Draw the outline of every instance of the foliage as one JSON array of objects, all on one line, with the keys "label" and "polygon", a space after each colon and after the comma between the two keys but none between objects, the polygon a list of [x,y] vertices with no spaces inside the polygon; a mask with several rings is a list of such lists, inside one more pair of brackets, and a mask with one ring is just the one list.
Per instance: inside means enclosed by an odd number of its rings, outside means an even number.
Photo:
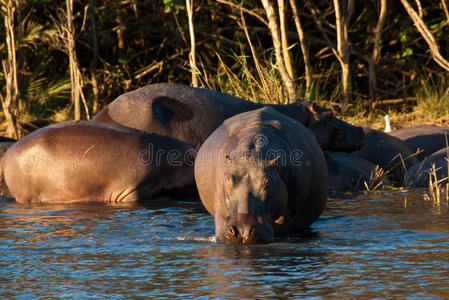
[{"label": "foliage", "polygon": [[[98,59],[95,76],[98,83],[100,108],[121,94],[151,83],[162,82],[175,82],[189,84],[190,77],[188,63],[189,37],[184,0],[158,0],[146,1],[128,0],[82,1],[74,1],[76,49],[84,80],[84,90],[91,110],[93,106],[92,60],[94,56],[94,38],[98,39]],[[204,87],[216,89],[259,102],[286,102],[285,92],[273,61],[273,46],[268,28],[257,16],[267,19],[259,0],[240,0],[218,1],[194,0],[194,9],[198,67]],[[21,0],[16,13],[16,39],[20,88],[18,119],[38,120],[55,118],[71,106],[68,59],[61,42],[64,36],[55,26],[55,21],[60,20],[65,8],[65,1],[51,1]],[[438,101],[444,101],[443,113],[449,113],[448,86],[441,83],[446,81],[447,75],[431,58],[427,46],[398,0],[388,6],[388,16],[381,40],[381,58],[377,66],[379,98],[384,99],[418,96],[423,109],[433,109]],[[339,97],[340,69],[337,61],[317,25],[307,1],[296,0],[308,44],[313,71],[313,80],[310,100],[331,101],[324,106],[333,106]],[[378,0],[364,0],[357,3],[350,25],[349,39],[351,43],[351,71],[353,75],[353,88],[356,101],[369,100],[368,81],[368,65],[373,47],[374,33],[378,16]],[[448,22],[440,6],[433,1],[422,1],[423,18],[439,43],[443,56],[449,57],[449,33]],[[298,99],[304,99],[304,66],[294,22],[287,22],[287,35],[298,79]],[[332,1],[314,1],[314,8],[320,12],[320,20],[334,47],[336,42]],[[259,75],[244,32],[239,24],[241,20],[240,4],[245,10],[246,26],[260,62],[263,79]],[[5,27],[0,25],[0,59],[6,59]],[[0,70],[0,94],[4,94],[4,76]],[[94,5],[94,21],[88,9],[91,1]],[[291,10],[287,5],[286,20],[292,20]],[[359,112],[356,103],[351,103],[356,109],[353,113]],[[97,36],[92,35],[94,23]]]}]

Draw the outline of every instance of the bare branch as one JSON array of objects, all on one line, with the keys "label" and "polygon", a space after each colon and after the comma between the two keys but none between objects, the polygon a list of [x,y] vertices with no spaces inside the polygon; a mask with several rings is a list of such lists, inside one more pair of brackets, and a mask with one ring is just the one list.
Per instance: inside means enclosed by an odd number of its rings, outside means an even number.
[{"label": "bare branch", "polygon": [[249,14],[255,17],[261,21],[264,25],[268,27],[268,23],[263,17],[256,13],[252,10],[247,9],[240,5],[238,5],[230,1],[224,0],[217,0],[218,4],[219,3],[225,4],[236,9],[242,9],[244,12]]},{"label": "bare branch", "polygon": [[[433,35],[427,27],[422,19],[406,0],[400,0],[404,7],[407,12],[413,21],[415,26],[422,36],[427,43],[432,53],[433,58],[438,65],[447,71],[449,71],[449,62],[444,58],[442,56],[439,50],[439,46]],[[420,0],[415,0],[418,1]]]}]

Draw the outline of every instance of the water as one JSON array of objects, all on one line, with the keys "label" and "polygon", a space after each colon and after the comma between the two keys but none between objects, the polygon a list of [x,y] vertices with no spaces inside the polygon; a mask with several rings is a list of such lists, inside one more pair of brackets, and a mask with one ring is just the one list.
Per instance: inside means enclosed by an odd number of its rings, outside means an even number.
[{"label": "water", "polygon": [[342,298],[449,298],[449,210],[444,206],[436,206],[424,200],[420,191],[407,193],[393,192],[331,198],[324,214],[303,238],[280,239],[269,245],[219,245],[213,240],[214,225],[212,219],[195,199],[184,201],[163,198],[145,206],[67,205],[22,205],[12,201],[0,200],[0,298],[30,299],[43,298],[165,298],[274,298],[278,299],[307,297]]}]

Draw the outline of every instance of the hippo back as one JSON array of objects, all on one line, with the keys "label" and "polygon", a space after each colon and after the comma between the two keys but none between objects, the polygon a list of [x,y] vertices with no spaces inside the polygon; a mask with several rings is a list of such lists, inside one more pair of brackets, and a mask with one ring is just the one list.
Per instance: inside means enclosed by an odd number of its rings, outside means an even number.
[{"label": "hippo back", "polygon": [[104,122],[117,123],[149,132],[173,137],[193,144],[198,148],[211,133],[222,124],[225,119],[242,112],[257,108],[257,104],[234,97],[220,92],[194,88],[186,85],[166,83],[149,85],[120,96],[98,113],[92,121],[97,122]]},{"label": "hippo back", "polygon": [[370,183],[370,179],[372,172],[375,168],[374,164],[362,158],[343,152],[326,152],[325,155],[328,167],[329,181],[329,190],[341,192],[356,189],[365,189],[364,181],[368,184]]},{"label": "hippo back", "polygon": [[374,164],[379,166],[389,173],[392,179],[398,182],[402,182],[405,171],[402,165],[401,157],[405,164],[407,170],[413,166],[417,161],[413,151],[402,141],[395,137],[379,131],[368,128],[364,128],[365,136],[365,141],[363,147],[358,151],[351,153],[354,155],[369,161]]},{"label": "hippo back", "polygon": [[389,134],[400,139],[414,152],[418,151],[418,149],[422,150],[417,156],[418,160],[422,160],[426,157],[429,156],[439,150],[448,146],[448,141],[449,129],[433,125],[422,124],[404,128],[398,129],[391,132]]},{"label": "hippo back", "polygon": [[[409,174],[409,185],[414,186],[428,186],[429,182],[429,174],[433,173],[432,176],[433,181],[438,180],[441,184],[445,184],[447,181],[448,173],[448,169],[449,147],[445,147],[425,158],[424,160],[417,163],[410,169]],[[435,173],[433,170],[433,166],[435,166]]]}]

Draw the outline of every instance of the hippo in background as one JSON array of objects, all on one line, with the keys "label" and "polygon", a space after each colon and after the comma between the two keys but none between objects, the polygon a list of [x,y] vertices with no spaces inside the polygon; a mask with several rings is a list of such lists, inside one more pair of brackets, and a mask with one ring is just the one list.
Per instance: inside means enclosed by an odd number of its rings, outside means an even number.
[{"label": "hippo in background", "polygon": [[214,130],[220,126],[224,120],[237,114],[267,106],[271,107],[279,112],[292,118],[301,123],[313,132],[322,148],[326,150],[350,152],[361,148],[363,144],[363,133],[362,129],[335,118],[331,110],[321,108],[313,103],[307,102],[285,105],[266,105],[244,100],[221,92],[191,87],[186,85],[166,83],[152,84],[120,96],[104,108],[93,118],[92,122],[116,123],[153,133],[169,136],[193,144],[197,150]]},{"label": "hippo in background", "polygon": [[327,162],[328,172],[329,192],[344,192],[352,190],[366,190],[365,181],[368,186],[371,184],[371,176],[376,166],[372,163],[362,158],[343,152],[325,152],[325,157]]},{"label": "hippo in background", "polygon": [[18,202],[70,203],[75,202],[102,202],[113,203],[145,200],[163,191],[173,191],[194,186],[193,167],[193,158],[187,156],[194,152],[192,145],[171,138],[148,133],[116,124],[106,124],[81,121],[73,121],[54,125],[37,130],[18,141],[8,149],[2,160],[2,167],[4,179],[9,189]]},{"label": "hippo in background", "polygon": [[421,151],[417,155],[417,160],[422,160],[426,157],[431,155],[437,151],[444,148],[448,146],[447,139],[449,132],[449,128],[446,128],[433,125],[421,124],[395,130],[390,132],[389,134],[400,139],[410,148],[412,152],[417,152],[419,148]]},{"label": "hippo in background", "polygon": [[[363,128],[365,136],[365,141],[363,147],[358,151],[351,153],[353,155],[364,159],[372,163],[381,167],[389,176],[392,180],[401,184],[404,182],[404,176],[409,168],[411,168],[417,161],[415,153],[401,140],[395,137],[383,132],[368,128]],[[405,171],[401,160],[401,156],[406,168]]]},{"label": "hippo in background", "polygon": [[325,158],[312,132],[299,123],[281,114],[269,107],[240,114],[228,119],[204,142],[199,151],[195,163],[195,178],[201,200],[207,210],[214,218],[216,239],[220,242],[249,244],[253,243],[270,242],[274,236],[287,236],[297,233],[312,224],[320,215],[327,201],[327,170]]},{"label": "hippo in background", "polygon": [[435,166],[435,170],[436,178],[432,177],[433,181],[437,180],[443,184],[447,182],[448,172],[448,167],[449,147],[445,147],[427,157],[422,161],[414,165],[409,171],[409,185],[417,187],[427,187],[429,183],[429,176],[433,169],[433,165]]},{"label": "hippo in background", "polygon": [[[10,147],[16,142],[16,140],[11,138],[0,136],[0,162],[8,149]],[[0,166],[0,198],[12,198],[12,196],[4,180],[4,178],[2,175],[2,171]]]}]

